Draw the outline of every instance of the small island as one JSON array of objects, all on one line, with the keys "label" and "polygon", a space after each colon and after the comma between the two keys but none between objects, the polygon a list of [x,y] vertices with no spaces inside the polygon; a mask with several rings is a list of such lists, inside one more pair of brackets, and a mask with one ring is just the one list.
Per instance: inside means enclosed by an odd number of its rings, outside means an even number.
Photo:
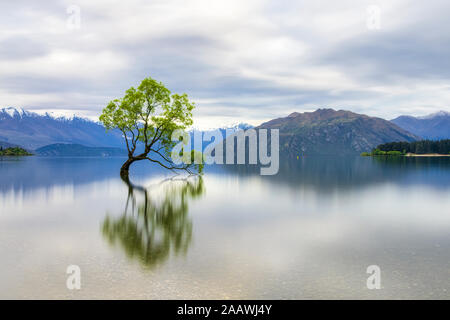
[{"label": "small island", "polygon": [[419,157],[450,157],[450,139],[443,140],[425,140],[410,142],[392,142],[379,145],[374,149],[370,152],[365,152],[361,153],[361,156],[396,156]]},{"label": "small island", "polygon": [[4,148],[0,147],[0,156],[29,156],[33,155],[26,150],[22,148],[18,147],[11,147],[3,149]]}]

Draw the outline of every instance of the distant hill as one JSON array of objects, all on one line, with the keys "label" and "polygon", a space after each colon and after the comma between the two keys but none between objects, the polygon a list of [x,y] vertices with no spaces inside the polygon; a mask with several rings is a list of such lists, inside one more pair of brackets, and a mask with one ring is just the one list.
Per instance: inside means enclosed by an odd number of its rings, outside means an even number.
[{"label": "distant hill", "polygon": [[92,157],[101,157],[122,156],[126,156],[127,154],[125,150],[119,148],[99,147],[89,147],[77,144],[52,144],[36,149],[35,151],[37,155],[44,156],[52,156],[75,157],[83,156]]},{"label": "distant hill", "polygon": [[413,141],[420,138],[390,122],[383,119],[355,113],[343,110],[336,111],[332,109],[319,109],[313,112],[297,113],[293,113],[286,117],[272,120],[261,125],[256,128],[275,129],[280,129],[280,154],[295,156],[300,155],[359,154],[364,151],[368,151],[380,144],[395,141]]},{"label": "distant hill", "polygon": [[0,141],[0,148],[4,149],[8,148],[17,147],[17,145],[2,141]]},{"label": "distant hill", "polygon": [[414,134],[422,137],[428,139],[436,140],[443,139],[450,139],[450,112],[441,111],[424,117],[402,116],[398,117],[392,120],[391,121],[400,127]]},{"label": "distant hill", "polygon": [[14,145],[20,145],[26,149],[33,150],[51,144],[59,143],[74,144],[79,144],[92,147],[123,147],[124,141],[122,135],[119,130],[114,130],[107,133],[104,127],[100,124],[84,118],[76,117],[69,118],[61,117],[55,117],[49,114],[42,115],[24,110],[11,107],[0,109],[0,140]]}]

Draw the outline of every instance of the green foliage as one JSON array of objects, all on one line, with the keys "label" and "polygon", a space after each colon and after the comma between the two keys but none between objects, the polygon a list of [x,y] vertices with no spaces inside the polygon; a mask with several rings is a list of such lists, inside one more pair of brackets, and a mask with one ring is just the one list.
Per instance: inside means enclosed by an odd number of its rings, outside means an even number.
[{"label": "green foliage", "polygon": [[24,149],[19,147],[12,147],[4,149],[1,146],[0,148],[0,156],[30,156],[33,155]]},{"label": "green foliage", "polygon": [[[204,173],[203,172],[204,166],[204,156],[202,152],[194,150],[191,150],[191,160],[193,168],[200,174]],[[197,159],[201,160],[196,162],[200,162],[199,164],[195,163],[196,159]]]},{"label": "green foliage", "polygon": [[[200,171],[200,167],[194,164],[179,166],[174,165],[170,158],[170,153],[176,142],[171,140],[172,134],[175,130],[183,130],[193,124],[192,113],[195,106],[188,98],[187,94],[173,94],[161,83],[149,77],[143,80],[137,88],[132,87],[127,90],[123,98],[111,101],[103,110],[100,120],[108,130],[117,129],[122,132],[130,161],[147,160],[157,163],[168,169],[186,169],[193,168]],[[143,145],[144,149],[142,153],[135,155],[139,142]]]},{"label": "green foliage", "polygon": [[382,144],[377,146],[377,150],[388,152],[393,151],[399,152],[403,154],[409,153],[422,154],[434,153],[441,154],[446,154],[450,153],[450,138],[445,140],[440,140],[436,141],[432,140],[425,140],[410,142],[394,142]]},{"label": "green foliage", "polygon": [[388,150],[387,155],[392,156],[399,156],[403,155],[403,153],[399,151],[389,151]]},{"label": "green foliage", "polygon": [[373,155],[371,156],[375,156],[386,155],[387,153],[388,152],[379,149],[374,149],[371,154]]},{"label": "green foliage", "polygon": [[425,140],[410,142],[392,142],[379,145],[370,153],[364,152],[360,156],[381,156],[385,155],[390,156],[399,156],[404,155],[408,153],[421,154],[450,154],[450,138],[445,140],[440,140],[436,141],[430,140]]},{"label": "green foliage", "polygon": [[405,154],[399,151],[387,151],[381,150],[377,148],[378,149],[374,149],[371,153],[365,152],[361,153],[361,156],[401,156]]}]

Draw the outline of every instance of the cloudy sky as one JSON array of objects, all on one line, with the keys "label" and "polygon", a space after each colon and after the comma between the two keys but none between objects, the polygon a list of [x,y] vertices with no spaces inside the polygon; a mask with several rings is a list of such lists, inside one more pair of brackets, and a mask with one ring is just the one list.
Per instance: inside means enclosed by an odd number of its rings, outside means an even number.
[{"label": "cloudy sky", "polygon": [[0,107],[13,106],[33,110],[50,110],[96,117],[109,100],[122,96],[124,91],[149,76],[161,81],[173,92],[186,92],[197,105],[195,116],[197,126],[209,127],[243,121],[255,124],[296,111],[310,111],[320,107],[344,109],[390,119],[400,114],[423,115],[440,110],[450,111],[450,0],[405,1],[401,0],[377,1],[322,1],[184,0],[108,1],[104,0],[38,1],[2,1],[0,5]]}]

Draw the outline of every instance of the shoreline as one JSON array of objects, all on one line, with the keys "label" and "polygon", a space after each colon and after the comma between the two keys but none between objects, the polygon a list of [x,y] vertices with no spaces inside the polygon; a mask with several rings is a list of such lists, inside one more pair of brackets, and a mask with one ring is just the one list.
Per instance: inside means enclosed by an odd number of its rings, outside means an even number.
[{"label": "shoreline", "polygon": [[363,153],[359,156],[368,157],[450,157],[450,154],[439,154],[435,153],[429,154],[415,154],[411,153],[405,154],[377,154]]},{"label": "shoreline", "polygon": [[450,154],[439,154],[435,153],[429,154],[417,154],[409,153],[403,156],[408,157],[450,157]]}]

